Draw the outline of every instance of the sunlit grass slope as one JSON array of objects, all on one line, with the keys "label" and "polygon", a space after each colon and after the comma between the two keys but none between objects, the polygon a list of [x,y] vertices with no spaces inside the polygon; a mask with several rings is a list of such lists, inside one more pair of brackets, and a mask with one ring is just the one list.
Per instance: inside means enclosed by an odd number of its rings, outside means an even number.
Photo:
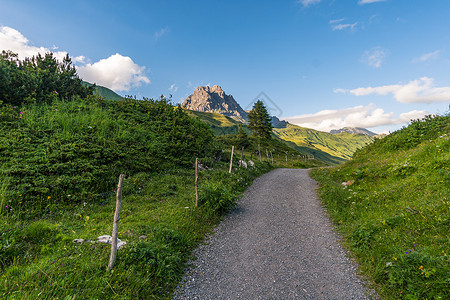
[{"label": "sunlit grass slope", "polygon": [[450,235],[450,116],[439,116],[414,122],[409,126],[356,152],[352,160],[339,167],[316,170],[311,173],[321,183],[320,194],[332,218],[347,240],[347,246],[353,252],[359,263],[363,273],[373,281],[375,287],[384,299],[450,299],[450,265],[449,261]]},{"label": "sunlit grass slope", "polygon": [[[355,150],[360,148],[373,141],[373,138],[366,135],[358,134],[350,134],[345,132],[338,134],[331,134],[311,129],[300,127],[296,125],[288,124],[286,128],[274,128],[273,132],[275,136],[285,141],[287,145],[305,155],[313,155],[318,159],[328,164],[335,165],[340,164],[351,158]],[[214,113],[191,111],[187,110],[187,113],[193,116],[197,116],[201,120],[210,126],[215,135],[220,135],[233,134],[237,133],[239,126],[243,125],[244,130],[248,133],[250,132],[245,125],[238,121],[220,114]]]},{"label": "sunlit grass slope", "polygon": [[360,148],[373,141],[373,138],[369,136],[361,134],[352,134],[346,133],[332,134],[298,126],[296,125],[288,124],[286,128],[275,128],[274,133],[282,139],[293,143],[300,148],[309,148],[312,155],[316,151],[318,156],[322,155],[317,150],[324,152],[330,155],[331,157],[324,156],[324,159],[332,160],[335,162],[341,162],[350,159],[355,151]]},{"label": "sunlit grass slope", "polygon": [[221,114],[216,113],[202,112],[187,110],[185,110],[189,115],[197,117],[204,122],[210,126],[215,135],[220,135],[233,134],[237,133],[240,125],[244,125],[242,123],[230,117],[225,116]]}]

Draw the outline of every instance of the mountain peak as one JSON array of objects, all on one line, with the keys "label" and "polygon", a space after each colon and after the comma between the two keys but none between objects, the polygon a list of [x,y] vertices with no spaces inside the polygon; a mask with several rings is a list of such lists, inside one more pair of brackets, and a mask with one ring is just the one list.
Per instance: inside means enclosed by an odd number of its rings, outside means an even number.
[{"label": "mountain peak", "polygon": [[352,127],[346,127],[336,130],[331,130],[330,133],[333,134],[338,134],[344,132],[346,132],[352,134],[362,134],[367,135],[372,137],[373,136],[377,135],[377,134],[368,130],[364,128]]},{"label": "mountain peak", "polygon": [[244,121],[248,115],[236,101],[231,94],[227,95],[222,88],[222,87],[218,85],[211,86],[201,86],[197,87],[193,94],[188,97],[184,101],[181,106],[184,108],[195,111],[206,112],[211,112],[223,114],[223,115],[232,117],[240,121]]}]

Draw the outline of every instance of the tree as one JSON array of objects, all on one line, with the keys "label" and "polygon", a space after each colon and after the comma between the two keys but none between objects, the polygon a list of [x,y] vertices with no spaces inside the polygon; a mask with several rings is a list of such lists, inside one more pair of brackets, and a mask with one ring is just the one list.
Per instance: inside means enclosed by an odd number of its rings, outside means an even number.
[{"label": "tree", "polygon": [[248,127],[252,132],[255,136],[266,139],[270,138],[272,130],[271,118],[268,113],[266,108],[261,100],[257,100],[252,109],[248,115],[249,123]]},{"label": "tree", "polygon": [[239,149],[243,147],[247,148],[250,144],[249,140],[247,135],[243,129],[242,125],[239,125],[238,132],[236,135],[235,142],[236,147]]},{"label": "tree", "polygon": [[10,51],[3,51],[0,55],[0,100],[11,105],[20,105],[27,102],[35,102],[39,103],[46,102],[50,102],[56,98],[64,99],[74,96],[79,96],[83,98],[93,94],[94,87],[87,87],[78,76],[70,58],[67,54],[61,63],[54,57],[53,53],[49,52],[44,55],[39,54],[30,58],[19,60],[18,55]]}]

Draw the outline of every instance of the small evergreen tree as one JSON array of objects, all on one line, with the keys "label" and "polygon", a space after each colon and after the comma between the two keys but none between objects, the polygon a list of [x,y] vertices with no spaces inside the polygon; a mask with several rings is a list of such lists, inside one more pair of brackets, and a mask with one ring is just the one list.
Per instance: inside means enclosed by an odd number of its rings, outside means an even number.
[{"label": "small evergreen tree", "polygon": [[246,133],[243,129],[242,125],[239,125],[238,132],[236,135],[236,139],[235,143],[239,150],[242,147],[248,147],[250,144],[248,137]]},{"label": "small evergreen tree", "polygon": [[253,135],[257,136],[257,137],[265,139],[270,139],[272,130],[271,118],[268,113],[266,108],[261,100],[258,100],[254,105],[252,109],[248,115],[249,123],[248,128],[252,131]]}]

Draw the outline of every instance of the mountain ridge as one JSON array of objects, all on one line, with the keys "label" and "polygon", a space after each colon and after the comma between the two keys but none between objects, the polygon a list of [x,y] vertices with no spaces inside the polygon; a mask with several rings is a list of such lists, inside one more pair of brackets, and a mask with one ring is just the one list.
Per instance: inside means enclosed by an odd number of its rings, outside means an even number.
[{"label": "mountain ridge", "polygon": [[237,119],[238,121],[245,122],[247,114],[237,102],[230,93],[228,96],[219,85],[214,85],[213,87],[205,86],[201,86],[197,87],[193,94],[192,94],[185,99],[181,105],[184,108],[195,111],[217,113]]},{"label": "mountain ridge", "polygon": [[376,136],[377,134],[365,128],[355,127],[343,127],[345,128],[338,129],[334,129],[329,132],[331,134],[338,134],[344,132],[346,132],[352,134],[362,134],[370,136]]}]

